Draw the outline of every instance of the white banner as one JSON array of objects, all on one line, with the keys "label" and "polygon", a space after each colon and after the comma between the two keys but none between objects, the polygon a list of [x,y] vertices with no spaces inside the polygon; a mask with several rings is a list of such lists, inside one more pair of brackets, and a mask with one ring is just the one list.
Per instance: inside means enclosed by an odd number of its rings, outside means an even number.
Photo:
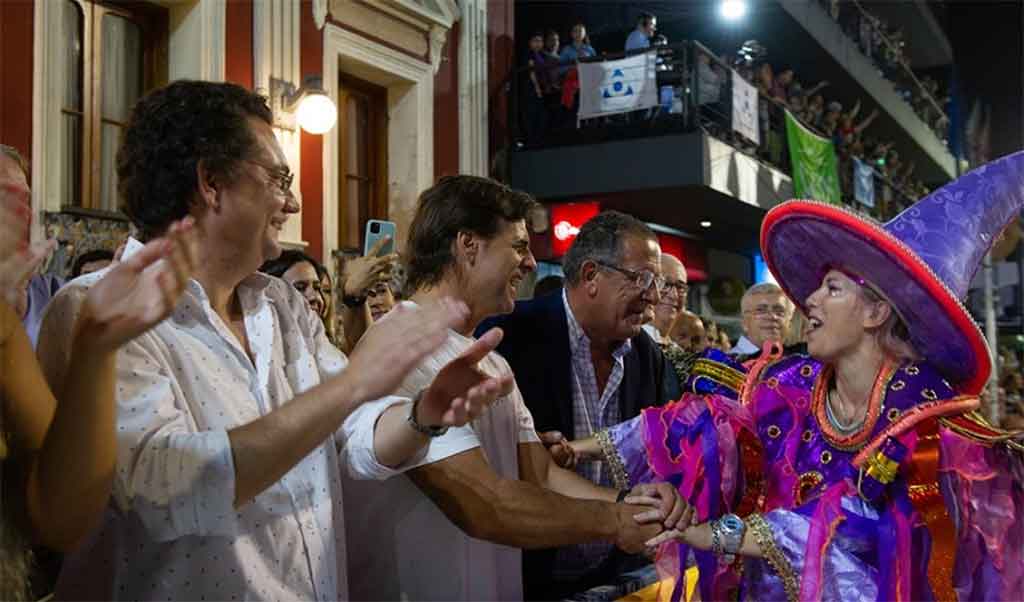
[{"label": "white banner", "polygon": [[875,204],[874,171],[870,165],[861,161],[860,159],[854,158],[854,169],[853,174],[855,199],[862,204],[870,208],[874,208]]},{"label": "white banner", "polygon": [[751,141],[756,145],[760,144],[758,116],[758,93],[756,88],[745,80],[735,71],[731,71],[732,75],[732,129]]},{"label": "white banner", "polygon": [[658,105],[658,93],[656,79],[656,52],[648,52],[619,60],[600,62],[579,63],[578,68],[580,87],[580,103],[578,118],[583,119],[650,108]]}]

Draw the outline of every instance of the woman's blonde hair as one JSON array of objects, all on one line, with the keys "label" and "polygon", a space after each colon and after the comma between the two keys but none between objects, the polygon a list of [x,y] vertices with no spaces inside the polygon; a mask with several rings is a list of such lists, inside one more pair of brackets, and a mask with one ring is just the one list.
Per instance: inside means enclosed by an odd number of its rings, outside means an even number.
[{"label": "woman's blonde hair", "polygon": [[875,330],[876,339],[884,352],[893,357],[905,361],[920,361],[921,356],[911,344],[909,331],[905,323],[892,304],[875,290],[864,282],[858,288],[862,300],[870,304],[884,303],[890,307],[890,314],[884,323]]}]

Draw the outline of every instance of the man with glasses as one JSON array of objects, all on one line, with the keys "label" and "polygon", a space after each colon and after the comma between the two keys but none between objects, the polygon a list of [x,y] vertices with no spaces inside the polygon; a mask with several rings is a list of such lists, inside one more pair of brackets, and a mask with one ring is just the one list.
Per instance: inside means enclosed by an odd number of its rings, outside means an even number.
[{"label": "man with glasses", "polygon": [[[399,311],[367,332],[349,359],[329,343],[322,322],[299,292],[282,280],[256,272],[261,264],[283,253],[279,237],[286,221],[299,210],[286,160],[272,128],[273,116],[264,98],[233,84],[179,80],[144,97],[135,106],[116,158],[120,198],[142,241],[158,238],[176,219],[194,218],[199,262],[172,316],[123,347],[117,355],[117,456],[110,507],[94,537],[66,559],[57,587],[57,598],[100,600],[329,600],[348,599],[341,483],[342,461],[353,472],[369,478],[395,474],[376,454],[387,454],[399,463],[426,448],[430,440],[420,429],[464,425],[499,394],[503,379],[484,377],[474,365],[492,349],[501,333],[492,333],[474,344],[461,362],[453,362],[412,399],[389,397],[411,370],[444,341],[448,328],[461,326],[470,313],[464,305],[447,300]],[[38,354],[52,389],[61,390],[68,360],[66,338],[82,305],[82,293],[102,271],[65,286],[46,310]],[[406,419],[355,430],[350,420],[384,405],[405,413]],[[132,237],[123,252],[126,259],[143,245]]]},{"label": "man with glasses", "polygon": [[760,283],[748,289],[744,294],[741,300],[743,335],[732,349],[729,354],[742,359],[748,359],[760,353],[765,343],[771,341],[784,344],[794,312],[794,307],[778,285],[771,283]]},{"label": "man with glasses", "polygon": [[[517,303],[513,313],[486,321],[477,332],[498,324],[506,334],[498,350],[510,364],[536,427],[549,444],[562,438],[582,439],[639,414],[641,408],[677,399],[681,390],[675,372],[653,340],[642,331],[644,313],[659,303],[665,280],[661,273],[661,251],[655,235],[644,223],[623,213],[608,210],[585,223],[563,259],[565,287],[562,293]],[[604,543],[529,552],[524,555],[524,582],[526,599],[557,599],[610,579],[638,563],[636,558],[625,556]],[[625,488],[611,466],[601,463],[582,463],[575,469],[595,484]]]},{"label": "man with glasses", "polygon": [[660,301],[653,307],[653,320],[644,325],[644,330],[664,349],[672,343],[669,334],[671,327],[681,313],[685,310],[689,289],[686,269],[682,262],[674,256],[664,252],[661,256],[661,274],[665,282],[661,290]]}]

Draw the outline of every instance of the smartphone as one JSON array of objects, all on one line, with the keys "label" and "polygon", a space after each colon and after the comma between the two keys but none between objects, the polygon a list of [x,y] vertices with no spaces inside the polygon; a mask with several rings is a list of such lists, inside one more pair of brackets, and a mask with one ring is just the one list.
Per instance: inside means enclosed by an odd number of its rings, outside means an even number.
[{"label": "smartphone", "polygon": [[380,256],[388,255],[395,252],[395,243],[396,227],[394,222],[372,219],[367,221],[365,233],[363,255],[368,255],[379,239],[386,237],[391,238],[388,242],[384,244],[378,254]]}]

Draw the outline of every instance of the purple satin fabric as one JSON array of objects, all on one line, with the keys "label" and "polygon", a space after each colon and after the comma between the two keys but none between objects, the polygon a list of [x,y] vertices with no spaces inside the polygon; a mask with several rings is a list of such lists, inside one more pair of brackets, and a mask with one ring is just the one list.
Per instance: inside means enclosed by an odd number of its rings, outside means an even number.
[{"label": "purple satin fabric", "polygon": [[[794,357],[777,362],[762,378],[748,407],[721,395],[687,395],[667,407],[646,409],[639,417],[610,429],[611,439],[629,473],[631,483],[670,480],[695,507],[702,522],[735,510],[742,495],[744,459],[736,442],[744,430],[760,442],[766,485],[762,514],[772,528],[774,543],[789,561],[799,580],[800,600],[931,600],[933,596],[926,576],[930,539],[927,528],[907,497],[907,484],[899,476],[879,502],[869,503],[857,495],[853,454],[831,447],[818,426],[811,407],[812,388],[821,366],[807,357]],[[1024,519],[1022,515],[1024,467],[1020,456],[978,444],[946,431],[940,441],[942,463],[940,480],[950,512],[958,526],[959,550],[954,583],[962,600],[1019,600],[1024,589]],[[781,579],[764,560],[746,559],[742,578],[720,567],[712,556],[672,543],[661,554],[658,565],[681,579],[686,566],[695,563],[700,567],[702,599],[722,599],[737,587],[743,600],[785,600]],[[928,366],[903,366],[891,378],[873,437],[889,425],[888,410],[908,411],[922,401],[925,389],[945,400],[956,393]],[[801,477],[817,472],[821,482],[800,489]],[[917,445],[915,435],[901,439],[908,446]]]}]

